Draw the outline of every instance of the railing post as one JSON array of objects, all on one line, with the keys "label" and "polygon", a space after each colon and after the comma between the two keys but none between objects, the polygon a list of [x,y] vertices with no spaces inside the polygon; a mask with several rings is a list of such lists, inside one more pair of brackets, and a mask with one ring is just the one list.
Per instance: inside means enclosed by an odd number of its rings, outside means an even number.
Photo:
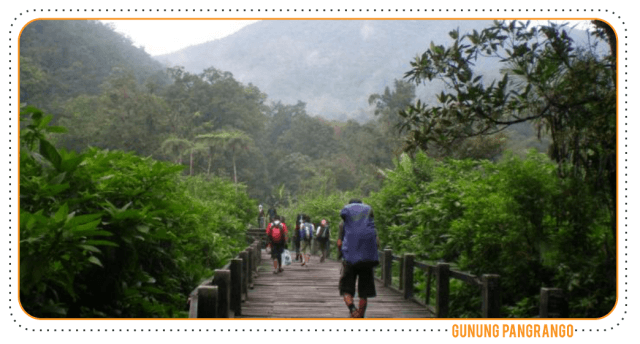
[{"label": "railing post", "polygon": [[247,284],[249,289],[253,289],[253,267],[255,259],[254,257],[255,251],[252,245],[247,248],[248,259],[247,260]]},{"label": "railing post", "polygon": [[230,308],[234,313],[236,315],[241,315],[242,293],[242,259],[238,258],[231,259],[230,266]]},{"label": "railing post", "polygon": [[245,251],[240,252],[238,256],[242,259],[242,266],[241,273],[242,277],[241,284],[241,289],[243,298],[243,302],[245,300],[248,295],[248,271],[249,266],[248,261],[248,253],[245,249]]},{"label": "railing post", "polygon": [[431,293],[432,272],[432,268],[430,266],[427,270],[426,275],[427,281],[426,286],[425,305],[429,305]]},{"label": "railing post", "polygon": [[559,288],[540,288],[540,318],[564,318],[568,317],[568,304],[565,299],[563,294],[563,290]]},{"label": "railing post", "polygon": [[482,314],[484,318],[500,318],[500,309],[501,305],[500,294],[500,276],[493,274],[483,274],[482,277]]},{"label": "railing post", "polygon": [[404,253],[404,266],[403,271],[404,279],[403,277],[404,283],[404,287],[403,294],[405,299],[410,299],[413,295],[413,278],[414,262],[415,254],[408,254]]},{"label": "railing post", "polygon": [[217,318],[218,288],[217,286],[200,286],[197,290],[197,302],[195,306],[196,308],[197,318]]},{"label": "railing post", "polygon": [[399,290],[403,290],[404,288],[404,256],[401,256],[399,260]]},{"label": "railing post", "polygon": [[257,267],[261,262],[261,252],[263,247],[262,246],[261,241],[258,241],[256,247],[257,245],[257,254],[256,258],[257,262],[256,267],[256,273],[257,271]]},{"label": "railing post", "polygon": [[230,310],[230,297],[231,277],[230,270],[222,270],[216,269],[214,275],[213,284],[218,287],[218,317],[223,318],[227,318],[231,317]]},{"label": "railing post", "polygon": [[[261,245],[259,241],[255,241],[253,245],[253,250],[254,254],[252,264],[252,270],[254,273],[257,272],[257,268],[260,257],[261,251],[260,245],[261,247]],[[255,279],[256,278],[252,279],[255,280]]]},{"label": "railing post", "polygon": [[449,264],[445,263],[438,263],[436,267],[436,318],[444,318],[448,317],[449,303]]},{"label": "railing post", "polygon": [[383,283],[384,281],[384,287],[388,287],[392,285],[392,250],[390,249],[384,249],[382,273]]}]

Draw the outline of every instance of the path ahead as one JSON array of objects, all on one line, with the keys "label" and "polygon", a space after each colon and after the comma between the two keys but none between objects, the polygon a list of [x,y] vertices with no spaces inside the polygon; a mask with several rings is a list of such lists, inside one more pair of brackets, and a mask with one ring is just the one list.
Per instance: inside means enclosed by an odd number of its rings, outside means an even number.
[{"label": "path ahead", "polygon": [[[262,263],[258,268],[258,276],[254,282],[254,289],[249,291],[248,298],[242,305],[242,318],[348,318],[348,311],[338,291],[338,284],[340,272],[340,263],[332,260],[327,260],[323,263],[318,262],[320,257],[312,256],[308,265],[303,267],[296,262],[289,266],[284,267],[285,271],[278,274],[273,274],[273,264],[269,254],[262,250]],[[378,296],[369,300],[369,304],[365,316],[367,318],[425,318],[433,316],[426,308],[410,300],[405,300],[399,292],[383,287],[382,283],[376,280],[376,289]]]}]

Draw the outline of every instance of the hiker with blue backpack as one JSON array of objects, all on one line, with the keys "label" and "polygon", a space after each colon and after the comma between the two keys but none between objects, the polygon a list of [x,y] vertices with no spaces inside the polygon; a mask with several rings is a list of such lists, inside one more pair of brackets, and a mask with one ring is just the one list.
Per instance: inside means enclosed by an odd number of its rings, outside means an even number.
[{"label": "hiker with blue backpack", "polygon": [[303,223],[300,228],[301,252],[303,261],[301,266],[305,266],[309,262],[312,239],[313,239],[314,227],[308,215],[303,215]]},{"label": "hiker with blue backpack", "polygon": [[[363,318],[367,307],[368,298],[376,297],[373,268],[379,264],[378,255],[379,242],[374,223],[373,210],[370,206],[357,199],[353,199],[339,212],[343,221],[340,226],[337,245],[343,260],[343,264],[339,284],[339,290],[348,308],[352,318]],[[356,279],[358,286],[359,305],[356,309],[354,303],[354,298],[356,290]]]},{"label": "hiker with blue backpack", "polygon": [[274,274],[281,272],[283,272],[282,265],[282,254],[284,251],[288,235],[288,232],[285,224],[279,220],[281,220],[279,215],[274,215],[274,221],[268,225],[267,230],[267,235],[271,248],[271,256],[273,260],[274,270]]}]

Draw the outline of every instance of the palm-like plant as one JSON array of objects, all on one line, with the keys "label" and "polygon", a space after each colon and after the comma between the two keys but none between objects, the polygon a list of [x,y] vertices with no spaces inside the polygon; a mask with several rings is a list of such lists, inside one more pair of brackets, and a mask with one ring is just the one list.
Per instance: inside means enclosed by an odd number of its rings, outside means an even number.
[{"label": "palm-like plant", "polygon": [[220,138],[216,136],[216,133],[210,133],[208,134],[204,134],[196,136],[196,140],[208,150],[208,159],[207,174],[209,175],[214,154],[216,148],[224,145],[224,142]]},{"label": "palm-like plant", "polygon": [[232,160],[234,179],[234,183],[237,184],[236,154],[237,150],[244,147],[245,148],[253,145],[253,139],[249,135],[244,132],[240,130],[233,130],[231,131],[221,131],[211,134],[204,135],[209,142],[216,142],[216,145],[231,150]]},{"label": "palm-like plant", "polygon": [[182,156],[188,153],[190,158],[189,163],[190,168],[189,175],[193,176],[193,169],[194,171],[193,162],[194,154],[208,149],[209,147],[199,142],[191,141],[187,139],[178,138],[173,136],[165,140],[162,144],[160,148],[165,154],[169,154],[176,157],[175,163],[182,164]]}]

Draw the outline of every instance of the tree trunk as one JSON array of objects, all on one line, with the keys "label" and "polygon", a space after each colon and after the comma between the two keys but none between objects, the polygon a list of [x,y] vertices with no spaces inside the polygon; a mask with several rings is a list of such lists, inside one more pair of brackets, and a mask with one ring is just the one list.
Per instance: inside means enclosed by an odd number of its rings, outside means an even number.
[{"label": "tree trunk", "polygon": [[190,154],[190,176],[193,176],[193,151],[191,151]]},{"label": "tree trunk", "polygon": [[236,191],[237,193],[237,176],[236,172],[235,155],[235,148],[233,148],[232,151],[232,158],[234,174],[234,182]]}]

